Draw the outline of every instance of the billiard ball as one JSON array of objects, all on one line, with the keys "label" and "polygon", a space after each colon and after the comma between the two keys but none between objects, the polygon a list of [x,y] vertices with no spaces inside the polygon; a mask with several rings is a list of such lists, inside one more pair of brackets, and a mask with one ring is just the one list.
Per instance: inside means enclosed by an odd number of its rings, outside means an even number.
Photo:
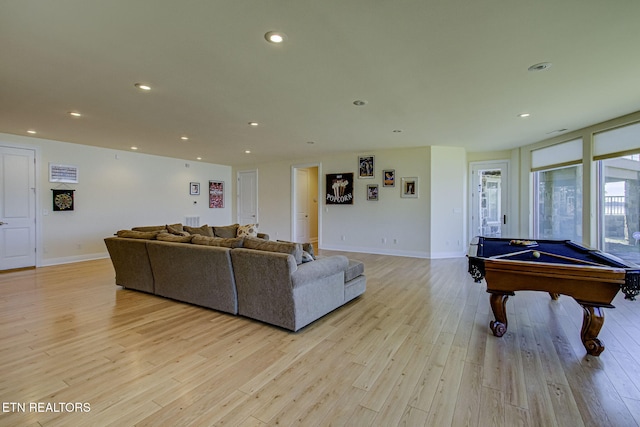
[{"label": "billiard ball", "polygon": [[532,255],[534,258],[538,258],[540,257],[540,253],[538,251],[534,251],[533,250]]}]

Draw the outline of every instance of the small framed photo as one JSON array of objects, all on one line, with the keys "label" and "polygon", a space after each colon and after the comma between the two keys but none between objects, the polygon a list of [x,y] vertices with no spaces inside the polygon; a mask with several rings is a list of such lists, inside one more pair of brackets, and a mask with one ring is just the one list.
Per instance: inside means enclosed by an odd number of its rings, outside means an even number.
[{"label": "small framed photo", "polygon": [[375,159],[373,155],[369,155],[365,156],[359,156],[358,158],[359,178],[374,178],[374,167]]},{"label": "small framed photo", "polygon": [[392,170],[383,170],[383,187],[395,187],[395,170],[390,169]]},{"label": "small framed photo", "polygon": [[371,185],[367,185],[367,200],[370,201],[378,201],[378,186],[377,184],[373,184]]},{"label": "small framed photo", "polygon": [[401,192],[401,197],[406,198],[418,198],[418,177],[403,177],[401,180],[402,185]]},{"label": "small framed photo", "polygon": [[190,195],[199,195],[200,193],[200,183],[196,182],[190,182]]}]

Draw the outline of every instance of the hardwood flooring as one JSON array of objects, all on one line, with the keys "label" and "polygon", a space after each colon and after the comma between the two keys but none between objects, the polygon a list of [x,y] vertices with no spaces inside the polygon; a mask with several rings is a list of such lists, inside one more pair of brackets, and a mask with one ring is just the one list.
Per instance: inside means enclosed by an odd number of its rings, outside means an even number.
[{"label": "hardwood flooring", "polygon": [[364,254],[346,254],[366,263],[367,293],[295,334],[250,320],[114,286],[114,272],[108,259],[0,274],[0,426],[274,426],[638,426],[640,422],[640,303],[615,298],[616,309],[609,309],[600,336],[607,348],[600,357],[587,356],[580,340],[581,307],[567,296],[553,302],[545,293],[521,292],[508,300],[509,331],[501,339],[492,336],[488,324],[492,317],[485,285],[474,283],[466,271],[466,259],[428,260]]}]

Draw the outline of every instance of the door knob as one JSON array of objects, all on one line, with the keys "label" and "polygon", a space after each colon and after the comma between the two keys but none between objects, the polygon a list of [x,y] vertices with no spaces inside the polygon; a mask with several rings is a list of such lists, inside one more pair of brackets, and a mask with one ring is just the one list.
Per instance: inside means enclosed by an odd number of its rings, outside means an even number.
[{"label": "door knob", "polygon": [[0,221],[0,225],[2,225],[9,224],[1,221]]}]

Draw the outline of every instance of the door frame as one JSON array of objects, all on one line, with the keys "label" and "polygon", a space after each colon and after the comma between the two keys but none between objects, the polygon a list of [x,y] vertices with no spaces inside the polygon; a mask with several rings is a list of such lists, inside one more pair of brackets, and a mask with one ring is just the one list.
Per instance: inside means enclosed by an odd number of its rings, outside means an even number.
[{"label": "door frame", "polygon": [[35,248],[36,252],[35,257],[35,267],[41,267],[42,265],[43,246],[42,241],[42,233],[41,198],[41,188],[40,183],[41,175],[39,166],[41,163],[41,151],[40,147],[34,145],[22,144],[4,141],[0,138],[0,146],[3,147],[15,149],[21,149],[34,151],[35,165],[35,202],[33,207],[35,223]]},{"label": "door frame", "polygon": [[472,162],[469,163],[469,170],[468,174],[469,178],[468,183],[469,192],[468,197],[468,224],[469,242],[473,238],[476,232],[474,228],[473,218],[475,205],[474,202],[474,196],[477,192],[473,185],[474,179],[474,169],[489,169],[502,167],[504,166],[506,173],[505,179],[501,181],[502,203],[502,214],[507,216],[508,220],[506,225],[502,231],[502,237],[506,237],[510,235],[513,229],[511,224],[518,220],[516,216],[511,214],[510,185],[511,164],[510,160],[505,159],[503,160],[492,160]]},{"label": "door frame", "polygon": [[291,240],[294,241],[296,234],[296,204],[297,192],[296,173],[297,169],[303,169],[316,167],[317,169],[318,188],[316,197],[318,201],[317,205],[318,213],[318,234],[318,248],[322,248],[322,205],[321,201],[322,187],[322,163],[318,162],[313,163],[295,164],[291,166],[291,217]]}]

